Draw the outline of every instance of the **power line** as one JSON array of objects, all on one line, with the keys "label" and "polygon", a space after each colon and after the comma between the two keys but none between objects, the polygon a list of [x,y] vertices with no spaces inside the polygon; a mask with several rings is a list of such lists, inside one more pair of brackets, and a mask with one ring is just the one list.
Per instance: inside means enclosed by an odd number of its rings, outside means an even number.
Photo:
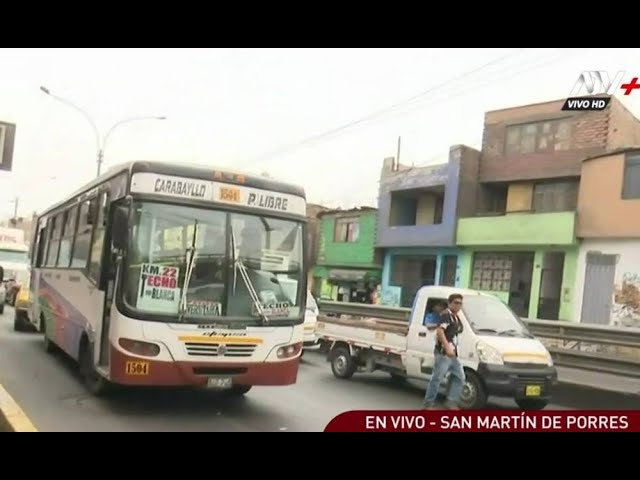
[{"label": "power line", "polygon": [[[468,94],[479,88],[516,77],[524,73],[536,70],[557,62],[562,59],[565,59],[566,57],[576,53],[575,51],[571,51],[562,53],[543,62],[535,65],[533,65],[498,78],[490,79],[484,83],[479,83],[468,89],[448,94],[440,98],[433,99],[421,104],[410,110],[402,112],[398,112],[393,118],[398,118],[422,109],[427,106],[430,106],[438,103],[442,101],[460,97]],[[512,67],[508,67],[497,71],[496,73],[500,73],[508,71]]]},{"label": "power line", "polygon": [[358,125],[388,114],[400,108],[404,108],[420,99],[437,91],[445,86],[449,86],[454,83],[462,80],[519,53],[526,49],[518,49],[514,52],[511,52],[464,73],[447,80],[428,89],[401,101],[360,118],[324,132],[286,146],[280,147],[269,152],[259,156],[257,160],[259,161],[277,154],[301,147],[307,144],[315,142],[324,138],[329,137]]},{"label": "power line", "polygon": [[[407,112],[398,111],[396,112],[390,112],[391,118],[396,118],[401,117],[442,101],[466,95],[477,89],[493,83],[499,82],[543,67],[556,62],[567,56],[567,52],[552,57],[545,62],[526,67],[496,79],[495,77],[487,79],[484,83],[477,83],[471,87],[467,87],[463,90],[458,89],[455,93],[449,94],[445,91],[444,97],[429,99],[425,102],[420,103],[414,102],[415,107]],[[326,132],[324,134],[312,137],[289,147],[279,149],[270,154],[269,157],[277,153],[285,153],[291,150],[299,148],[305,145],[322,139],[321,136],[329,140],[333,139],[345,133],[343,129],[341,132]],[[514,68],[514,64],[505,68],[500,69],[497,73],[506,72]],[[377,118],[369,121],[369,125],[374,124],[383,120],[382,118]],[[516,65],[516,67],[524,67],[524,65]],[[572,54],[576,52],[568,52],[568,54]],[[536,60],[542,60],[542,57]],[[384,120],[388,120],[388,116]],[[263,158],[263,161],[268,158]],[[257,162],[255,165],[262,162]]]}]

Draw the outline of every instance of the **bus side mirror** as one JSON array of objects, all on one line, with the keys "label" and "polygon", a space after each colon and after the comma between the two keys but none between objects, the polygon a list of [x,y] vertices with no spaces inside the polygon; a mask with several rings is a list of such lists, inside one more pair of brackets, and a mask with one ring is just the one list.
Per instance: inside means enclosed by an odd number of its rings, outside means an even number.
[{"label": "bus side mirror", "polygon": [[128,239],[129,225],[129,211],[127,207],[121,206],[117,206],[114,212],[114,215],[112,229],[112,241],[115,248],[120,250],[126,248]]}]

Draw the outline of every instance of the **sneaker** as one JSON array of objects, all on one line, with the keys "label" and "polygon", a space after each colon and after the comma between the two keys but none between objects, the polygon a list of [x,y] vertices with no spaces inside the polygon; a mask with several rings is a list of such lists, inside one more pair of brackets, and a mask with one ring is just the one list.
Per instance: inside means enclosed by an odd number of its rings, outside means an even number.
[{"label": "sneaker", "polygon": [[445,407],[449,410],[461,410],[459,406],[451,402],[446,402]]}]

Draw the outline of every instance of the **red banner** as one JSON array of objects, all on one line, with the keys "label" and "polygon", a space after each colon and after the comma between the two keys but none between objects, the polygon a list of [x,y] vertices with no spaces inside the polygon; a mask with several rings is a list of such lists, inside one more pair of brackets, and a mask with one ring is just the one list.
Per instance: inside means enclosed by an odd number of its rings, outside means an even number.
[{"label": "red banner", "polygon": [[547,431],[568,432],[640,432],[640,411],[584,411],[572,410],[554,411],[550,410],[542,411],[492,410],[482,411],[426,410],[418,411],[350,411],[339,415],[330,421],[324,431],[329,432],[500,432],[543,432]]}]

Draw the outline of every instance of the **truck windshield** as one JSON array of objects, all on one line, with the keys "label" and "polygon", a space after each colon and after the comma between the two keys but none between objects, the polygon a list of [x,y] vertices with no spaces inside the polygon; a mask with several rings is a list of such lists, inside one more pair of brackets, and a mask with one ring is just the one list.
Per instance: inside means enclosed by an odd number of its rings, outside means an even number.
[{"label": "truck windshield", "polygon": [[474,331],[485,334],[485,333],[497,335],[517,335],[530,336],[526,327],[517,316],[513,313],[511,309],[495,297],[481,296],[473,296],[469,295],[464,298],[462,307],[464,315]]},{"label": "truck windshield", "polygon": [[124,289],[125,303],[129,308],[168,322],[203,323],[234,319],[276,322],[303,318],[304,310],[299,303],[304,297],[299,287],[303,282],[302,224],[298,222],[251,214],[242,214],[202,208],[144,202],[134,203],[133,222],[125,264]]}]

